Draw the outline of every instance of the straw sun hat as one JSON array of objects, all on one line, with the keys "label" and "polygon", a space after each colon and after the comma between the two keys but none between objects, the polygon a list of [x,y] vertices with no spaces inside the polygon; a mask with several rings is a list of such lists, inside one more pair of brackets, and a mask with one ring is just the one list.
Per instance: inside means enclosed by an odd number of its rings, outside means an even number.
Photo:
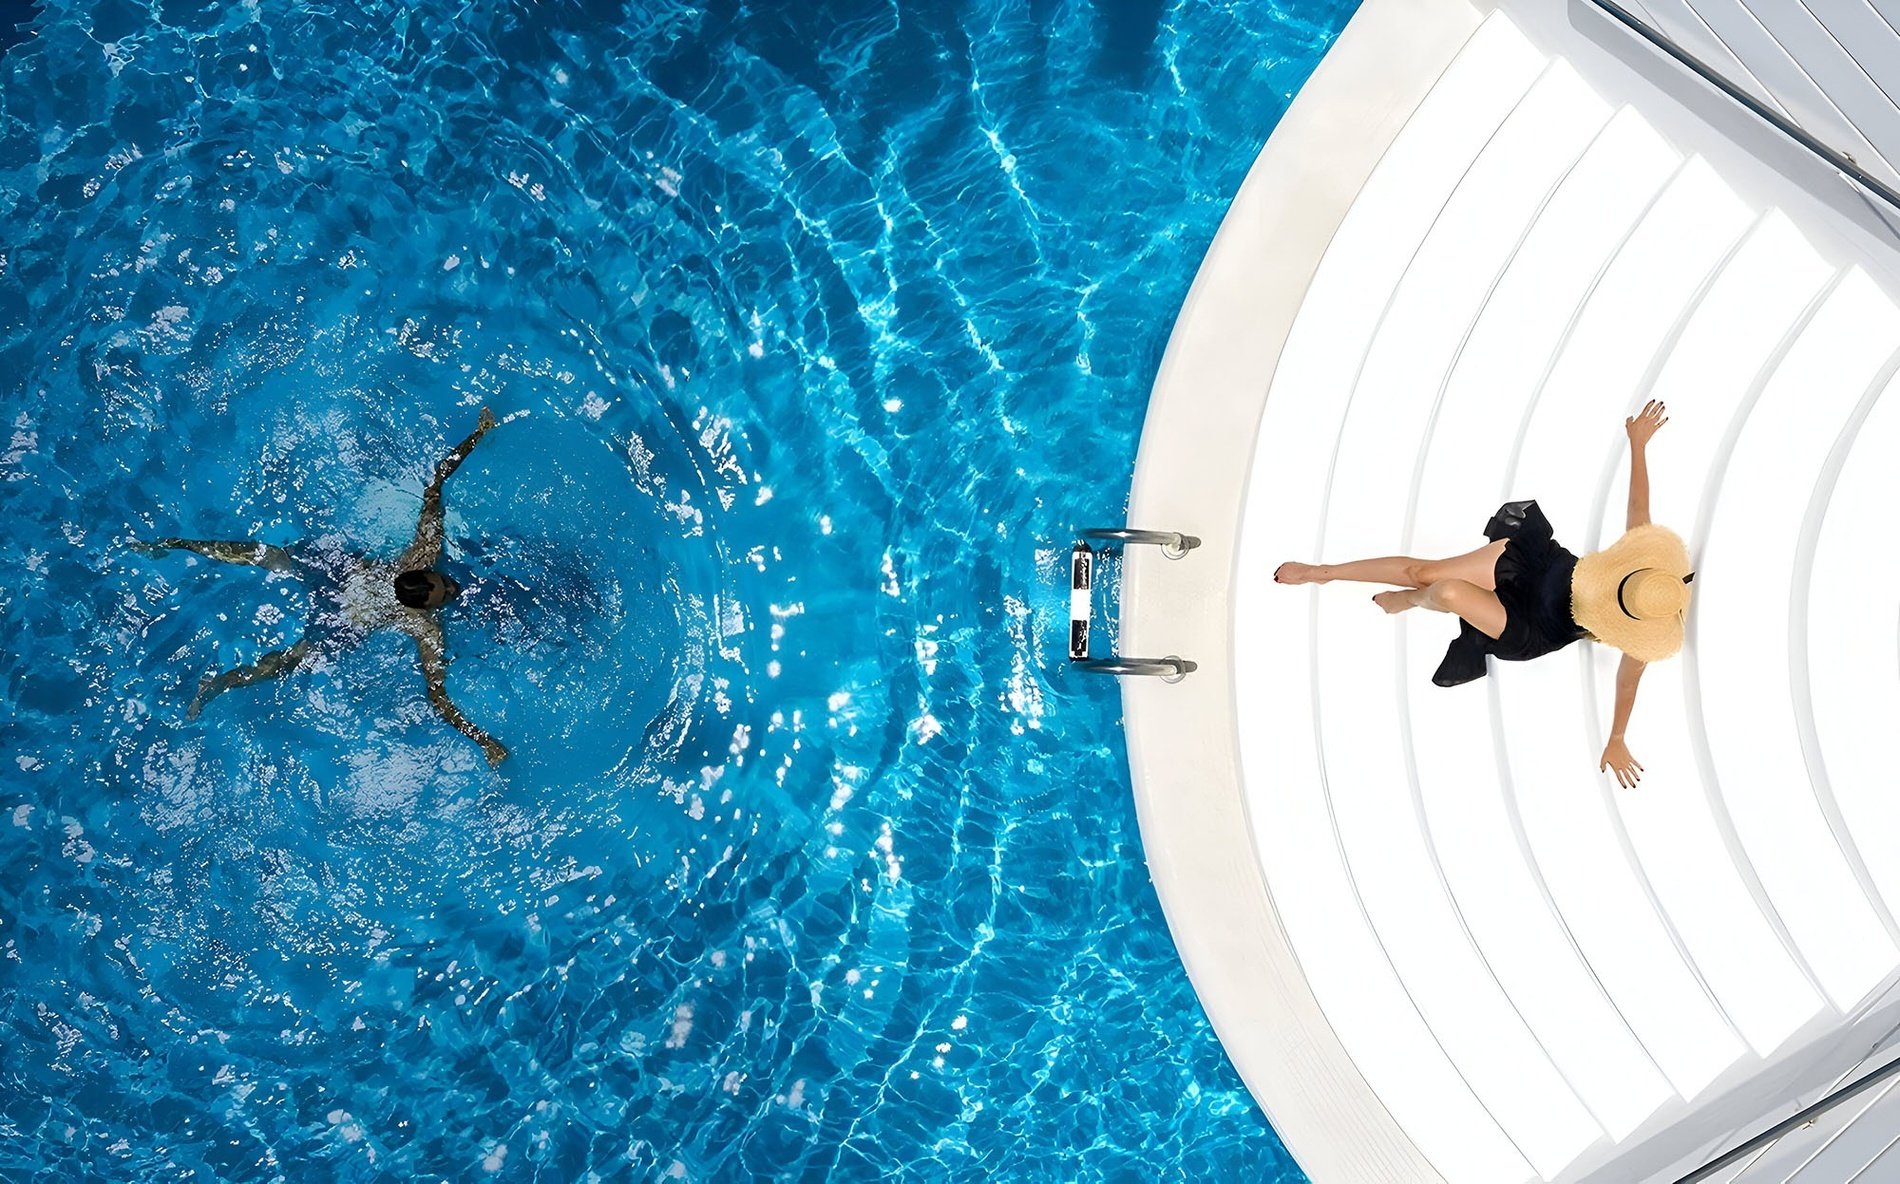
[{"label": "straw sun hat", "polygon": [[1572,612],[1576,622],[1598,640],[1647,663],[1677,654],[1683,643],[1684,619],[1690,598],[1693,573],[1685,542],[1672,531],[1650,523],[1629,530],[1609,548],[1579,558],[1572,579]]}]

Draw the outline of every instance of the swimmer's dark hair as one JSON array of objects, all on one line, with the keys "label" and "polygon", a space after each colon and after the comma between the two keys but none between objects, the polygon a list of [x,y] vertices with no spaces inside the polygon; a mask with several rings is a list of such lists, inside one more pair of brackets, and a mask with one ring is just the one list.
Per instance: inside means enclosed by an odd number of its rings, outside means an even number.
[{"label": "swimmer's dark hair", "polygon": [[413,608],[422,609],[438,607],[453,599],[460,589],[454,582],[436,572],[411,570],[399,573],[393,580],[394,590],[397,600],[404,605]]}]

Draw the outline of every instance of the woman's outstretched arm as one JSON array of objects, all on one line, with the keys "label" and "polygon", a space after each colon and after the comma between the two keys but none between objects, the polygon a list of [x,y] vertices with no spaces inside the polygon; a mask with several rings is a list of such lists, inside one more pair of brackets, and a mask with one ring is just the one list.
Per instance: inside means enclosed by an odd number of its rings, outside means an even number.
[{"label": "woman's outstretched arm", "polygon": [[1624,654],[1619,665],[1616,681],[1616,696],[1611,733],[1600,762],[1600,771],[1607,769],[1613,772],[1621,786],[1629,788],[1638,784],[1643,767],[1630,753],[1624,741],[1624,736],[1632,711],[1638,684],[1646,663]]},{"label": "woman's outstretched arm", "polygon": [[1667,420],[1663,403],[1651,399],[1639,414],[1626,418],[1626,429],[1631,447],[1629,495],[1626,530],[1650,523],[1649,498],[1649,482],[1646,460],[1646,444]]}]

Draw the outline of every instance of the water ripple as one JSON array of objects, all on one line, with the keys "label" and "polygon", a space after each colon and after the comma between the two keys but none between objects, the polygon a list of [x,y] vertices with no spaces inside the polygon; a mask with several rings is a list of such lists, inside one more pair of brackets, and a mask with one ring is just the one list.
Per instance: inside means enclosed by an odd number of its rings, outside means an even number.
[{"label": "water ripple", "polygon": [[[1299,1178],[1222,1054],[1181,972],[1142,863],[1111,686],[1068,676],[1061,555],[1073,528],[1119,520],[1147,388],[1193,271],[1252,155],[1350,11],[1350,0],[909,3],[348,3],[50,0],[0,70],[0,822],[0,1176],[135,1179]],[[407,641],[384,637],[183,716],[199,677],[295,641],[308,604],[298,581],[124,545],[173,533],[393,552],[408,541],[425,481],[483,404],[511,416],[448,485],[449,562],[471,591],[449,616],[451,694],[515,750],[498,774],[429,710]]]}]

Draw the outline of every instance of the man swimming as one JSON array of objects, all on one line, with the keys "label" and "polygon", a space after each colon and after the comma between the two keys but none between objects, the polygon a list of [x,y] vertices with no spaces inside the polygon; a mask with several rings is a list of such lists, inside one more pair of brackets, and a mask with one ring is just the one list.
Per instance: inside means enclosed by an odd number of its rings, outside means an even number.
[{"label": "man swimming", "polygon": [[438,610],[454,600],[463,590],[453,578],[432,569],[440,559],[444,540],[442,486],[497,421],[486,406],[480,412],[477,429],[440,462],[427,489],[413,540],[396,560],[374,560],[328,545],[281,547],[250,541],[218,541],[171,538],[131,545],[142,553],[154,556],[181,549],[224,562],[256,566],[302,578],[310,590],[310,610],[303,637],[292,646],[267,653],[254,663],[204,678],[186,712],[194,720],[209,701],[228,689],[284,676],[313,656],[328,657],[354,647],[378,630],[397,628],[415,641],[431,705],[445,721],[481,746],[491,766],[499,766],[509,751],[465,717],[447,696],[444,633]]}]

